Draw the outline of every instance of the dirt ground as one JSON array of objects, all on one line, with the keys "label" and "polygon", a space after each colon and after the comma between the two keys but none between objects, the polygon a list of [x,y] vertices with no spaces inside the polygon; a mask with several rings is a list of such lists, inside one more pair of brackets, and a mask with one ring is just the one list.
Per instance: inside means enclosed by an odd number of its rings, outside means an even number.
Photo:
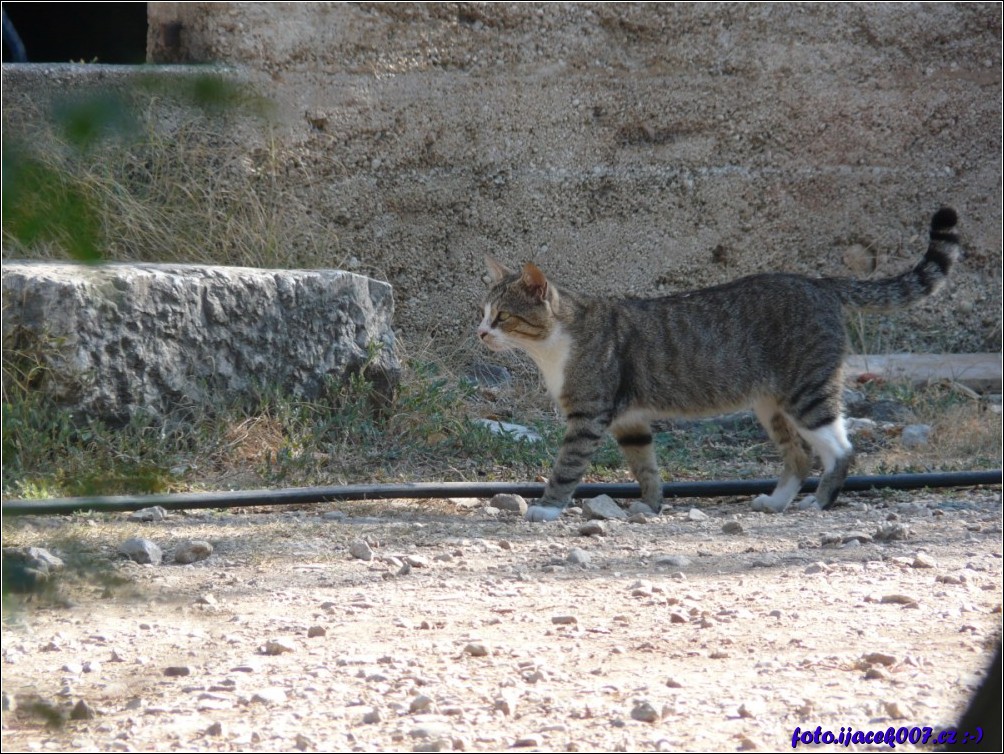
[{"label": "dirt ground", "polygon": [[[979,681],[1001,628],[1002,545],[999,489],[859,493],[835,510],[768,515],[750,511],[748,500],[682,500],[648,523],[606,522],[604,535],[583,536],[581,515],[572,508],[557,523],[532,525],[477,500],[330,505],[300,509],[175,513],[156,523],[129,522],[126,514],[5,520],[4,545],[44,546],[68,560],[55,595],[8,600],[4,610],[2,671],[4,698],[3,751],[485,751],[517,749],[552,751],[791,750],[794,731],[932,730],[931,742],[957,719]],[[164,549],[164,564],[142,566],[115,555],[120,542],[135,535],[152,539]],[[174,548],[192,539],[210,541],[213,554],[188,566],[174,563]],[[370,561],[351,555],[352,544],[359,539],[369,543]],[[854,742],[847,750],[889,749]],[[931,749],[907,743],[896,750]]]}]

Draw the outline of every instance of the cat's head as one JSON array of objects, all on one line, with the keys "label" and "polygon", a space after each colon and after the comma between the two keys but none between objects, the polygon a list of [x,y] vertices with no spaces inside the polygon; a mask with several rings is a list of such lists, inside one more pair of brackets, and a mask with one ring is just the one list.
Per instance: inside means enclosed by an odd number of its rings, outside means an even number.
[{"label": "cat's head", "polygon": [[492,283],[483,304],[483,318],[477,332],[481,341],[492,351],[502,351],[517,347],[522,350],[532,349],[536,343],[545,342],[558,326],[555,316],[558,310],[559,296],[557,289],[551,285],[541,270],[532,263],[526,263],[520,272],[511,271],[487,255],[485,260]]}]

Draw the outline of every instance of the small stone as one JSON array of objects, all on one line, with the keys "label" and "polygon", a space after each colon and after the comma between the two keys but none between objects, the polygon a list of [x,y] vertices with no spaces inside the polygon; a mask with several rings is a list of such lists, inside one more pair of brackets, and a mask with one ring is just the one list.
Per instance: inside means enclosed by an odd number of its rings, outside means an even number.
[{"label": "small stone", "polygon": [[910,531],[909,526],[894,521],[881,524],[874,535],[874,539],[884,541],[904,540],[909,537]]},{"label": "small stone", "polygon": [[751,702],[747,703],[743,703],[738,709],[738,714],[740,718],[744,718],[755,719],[762,714],[762,710],[761,705]]},{"label": "small stone", "polygon": [[218,601],[211,593],[207,593],[198,596],[195,600],[195,604],[211,607],[215,607],[218,605]]},{"label": "small stone", "polygon": [[161,563],[163,555],[160,547],[150,540],[142,538],[130,538],[123,542],[118,548],[118,552],[126,556],[135,562],[142,564],[150,564],[157,565]]},{"label": "small stone", "polygon": [[94,719],[97,715],[96,711],[85,701],[81,699],[73,707],[69,715],[70,719],[75,720],[87,720]]},{"label": "small stone", "polygon": [[911,449],[924,447],[929,444],[930,436],[932,429],[929,425],[921,424],[912,424],[904,427],[901,436],[901,443],[903,447]]},{"label": "small stone", "polygon": [[587,519],[610,520],[626,520],[628,515],[612,498],[606,495],[601,495],[596,497],[584,500],[582,506],[582,515]]},{"label": "small stone", "polygon": [[348,515],[343,511],[339,510],[327,511],[321,515],[322,520],[336,522],[340,522],[348,518]]},{"label": "small stone", "polygon": [[223,735],[224,729],[223,724],[217,721],[213,723],[204,731],[204,735],[217,737]]},{"label": "small stone", "polygon": [[693,521],[702,521],[707,520],[710,518],[707,514],[700,510],[695,508],[692,508],[688,511],[687,516],[688,520]]},{"label": "small stone", "polygon": [[292,640],[282,637],[267,641],[263,648],[264,654],[273,656],[297,651],[297,645]]},{"label": "small stone", "polygon": [[511,717],[515,712],[517,704],[517,695],[512,692],[504,692],[493,701],[494,708],[500,711],[507,716]]},{"label": "small stone", "polygon": [[167,666],[163,672],[166,677],[183,677],[191,674],[191,669],[187,666]]},{"label": "small stone", "polygon": [[672,678],[666,679],[665,685],[670,688],[683,688],[682,684]]},{"label": "small stone", "polygon": [[522,496],[515,494],[500,493],[491,498],[489,505],[500,510],[524,515],[528,509],[528,505],[526,501]]},{"label": "small stone", "polygon": [[883,706],[886,712],[891,718],[899,720],[912,717],[912,713],[909,709],[895,701],[884,701]]},{"label": "small stone", "polygon": [[635,702],[630,714],[632,719],[648,723],[656,723],[659,719],[659,713],[647,700],[640,700]]},{"label": "small stone", "polygon": [[876,665],[891,666],[895,664],[896,660],[895,656],[878,652],[874,652],[863,656],[861,659],[870,664]]},{"label": "small stone", "polygon": [[314,741],[301,733],[297,733],[294,740],[294,745],[297,750],[304,751],[315,749],[316,745]]},{"label": "small stone", "polygon": [[573,625],[577,624],[577,618],[573,615],[561,615],[559,616],[553,616],[551,620],[552,623],[558,625]]},{"label": "small stone", "polygon": [[687,617],[682,614],[678,612],[671,612],[669,618],[670,616],[670,623],[677,624],[683,624],[688,623]]},{"label": "small stone", "polygon": [[585,567],[589,565],[591,561],[591,557],[588,552],[580,548],[572,548],[568,553],[566,560],[572,564]]},{"label": "small stone", "polygon": [[433,701],[430,697],[420,694],[413,698],[409,706],[409,712],[415,714],[428,712],[432,709]]},{"label": "small stone", "polygon": [[141,509],[134,512],[128,516],[128,521],[151,522],[162,521],[168,517],[166,509],[161,506],[153,506]]},{"label": "small stone", "polygon": [[373,556],[373,552],[370,546],[365,540],[359,539],[355,539],[351,544],[349,550],[351,556],[357,559],[368,561],[372,560]]},{"label": "small stone", "polygon": [[287,699],[287,695],[283,688],[272,687],[259,690],[252,695],[250,699],[252,703],[260,703],[268,705],[284,703]]},{"label": "small stone", "polygon": [[753,751],[762,748],[758,741],[745,734],[741,734],[737,736],[739,742],[738,751]]},{"label": "small stone", "polygon": [[831,568],[823,562],[815,562],[806,567],[803,573],[808,574],[827,573],[831,571]]},{"label": "small stone", "polygon": [[489,655],[489,650],[483,643],[475,642],[470,642],[464,648],[464,653],[474,657],[483,657]]},{"label": "small stone", "polygon": [[362,720],[363,724],[374,724],[382,721],[382,716],[379,709],[374,708],[364,714]]},{"label": "small stone", "polygon": [[862,544],[868,543],[872,541],[872,537],[863,531],[852,530],[854,531],[847,532],[842,535],[842,541],[846,543],[852,540],[856,540]]},{"label": "small stone", "polygon": [[728,521],[722,525],[722,532],[726,534],[737,535],[744,533],[744,529],[739,521]]},{"label": "small stone", "polygon": [[327,632],[325,627],[319,625],[315,625],[308,628],[307,634],[308,638],[325,637]]},{"label": "small stone", "polygon": [[630,513],[627,519],[627,523],[638,524],[646,524],[650,523],[649,515],[653,515],[651,513],[647,514],[640,512]]},{"label": "small stone", "polygon": [[685,568],[691,565],[690,559],[685,556],[679,555],[663,555],[655,558],[654,563],[655,566],[660,567]]},{"label": "small stone", "polygon": [[605,525],[599,520],[591,520],[582,524],[578,529],[579,536],[606,536],[607,532]]},{"label": "small stone", "polygon": [[918,604],[916,599],[907,595],[899,594],[889,594],[881,597],[880,602],[882,604],[898,604],[916,607]]},{"label": "small stone", "polygon": [[206,559],[213,553],[213,547],[209,542],[204,540],[191,540],[183,543],[176,547],[174,557],[175,562],[182,564],[189,564]]},{"label": "small stone", "polygon": [[923,552],[920,552],[915,556],[911,565],[914,568],[935,568],[937,564],[935,560],[929,555]]}]

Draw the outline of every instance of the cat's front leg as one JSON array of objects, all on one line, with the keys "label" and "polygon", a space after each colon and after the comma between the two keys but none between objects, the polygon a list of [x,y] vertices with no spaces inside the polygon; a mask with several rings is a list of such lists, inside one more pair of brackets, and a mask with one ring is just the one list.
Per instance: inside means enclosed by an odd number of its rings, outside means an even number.
[{"label": "cat's front leg", "polygon": [[603,434],[610,422],[609,411],[598,414],[583,412],[573,412],[568,415],[568,427],[551,474],[540,502],[527,510],[526,520],[533,522],[555,521],[571,500],[572,496],[602,439]]}]

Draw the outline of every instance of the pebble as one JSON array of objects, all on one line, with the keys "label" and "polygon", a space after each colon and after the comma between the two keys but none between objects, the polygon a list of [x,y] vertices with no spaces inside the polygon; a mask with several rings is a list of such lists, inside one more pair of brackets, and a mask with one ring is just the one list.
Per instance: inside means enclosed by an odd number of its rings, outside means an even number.
[{"label": "pebble", "polygon": [[591,561],[591,557],[588,552],[580,548],[572,548],[568,553],[566,560],[572,564],[582,566],[584,567],[589,565]]},{"label": "pebble", "polygon": [[884,541],[904,540],[908,538],[910,533],[909,527],[896,521],[881,524],[874,534],[874,539]]},{"label": "pebble", "polygon": [[191,674],[191,669],[187,666],[167,666],[163,672],[166,677],[183,677]]},{"label": "pebble", "polygon": [[73,707],[69,715],[70,719],[75,720],[88,720],[93,719],[97,716],[97,712],[85,700],[81,699]]},{"label": "pebble", "polygon": [[382,721],[382,716],[379,709],[374,708],[364,714],[362,720],[363,724],[374,724]]},{"label": "pebble", "polygon": [[322,637],[326,636],[327,631],[325,627],[318,625],[310,626],[307,633],[308,638]]},{"label": "pebble", "polygon": [[728,521],[722,525],[722,533],[733,535],[744,534],[744,529],[739,521]]},{"label": "pebble", "polygon": [[919,552],[914,558],[911,564],[913,568],[935,568],[937,564],[935,560],[929,555],[923,552]]},{"label": "pebble", "polygon": [[528,505],[525,499],[521,495],[500,493],[491,498],[489,505],[500,510],[515,513],[522,515],[527,512]]},{"label": "pebble", "polygon": [[709,515],[700,510],[695,508],[691,508],[687,514],[687,518],[692,521],[702,521],[707,520],[711,517]]},{"label": "pebble", "polygon": [[252,695],[250,699],[252,703],[256,702],[268,705],[282,703],[287,700],[287,695],[284,689],[276,687],[272,687],[259,690]]},{"label": "pebble", "polygon": [[645,513],[641,512],[636,512],[630,514],[627,519],[627,523],[638,524],[646,524],[650,523],[650,519]]},{"label": "pebble", "polygon": [[923,424],[912,424],[904,426],[901,436],[901,444],[906,448],[920,448],[929,445],[930,435],[932,430],[931,426]]},{"label": "pebble", "polygon": [[899,594],[891,594],[881,596],[880,603],[885,604],[899,604],[910,607],[918,607],[918,603],[916,599],[907,595]]},{"label": "pebble", "polygon": [[483,643],[475,642],[470,642],[464,648],[464,653],[474,657],[483,657],[489,655],[489,650]]},{"label": "pebble", "polygon": [[626,520],[628,516],[627,512],[620,507],[609,495],[601,495],[596,497],[584,500],[582,504],[582,515],[587,519],[610,520]]},{"label": "pebble", "polygon": [[682,684],[672,678],[666,679],[665,686],[671,688],[683,688]]},{"label": "pebble", "polygon": [[911,711],[895,701],[884,701],[883,706],[887,714],[894,719],[905,719],[912,716]]},{"label": "pebble", "polygon": [[738,714],[740,718],[755,719],[763,714],[762,705],[754,702],[750,702],[748,703],[743,703],[738,709]]},{"label": "pebble", "polygon": [[573,615],[561,615],[559,616],[554,616],[550,619],[552,623],[558,625],[572,625],[577,624],[577,618]]},{"label": "pebble", "polygon": [[184,542],[176,547],[174,557],[175,562],[183,564],[189,564],[206,559],[213,553],[213,546],[208,541],[200,540],[193,540]]},{"label": "pebble", "polygon": [[373,556],[373,552],[369,544],[365,540],[357,539],[351,543],[349,550],[351,556],[357,559],[368,561],[372,560]]},{"label": "pebble", "polygon": [[264,654],[273,656],[296,651],[297,649],[296,643],[287,638],[280,638],[267,641],[263,648]]},{"label": "pebble", "polygon": [[149,522],[153,522],[162,521],[168,517],[166,509],[161,506],[153,506],[141,509],[134,512],[128,516],[128,521]]},{"label": "pebble", "polygon": [[630,714],[632,719],[649,723],[656,723],[659,719],[659,713],[647,700],[640,700],[635,702]]},{"label": "pebble", "polygon": [[863,656],[861,659],[870,664],[877,665],[890,666],[895,664],[896,660],[895,656],[878,652],[874,652]]},{"label": "pebble", "polygon": [[516,710],[518,698],[515,692],[504,692],[500,696],[496,697],[493,703],[495,709],[500,711],[505,715],[511,717]]},{"label": "pebble", "polygon": [[579,536],[606,536],[607,530],[604,524],[599,520],[591,520],[582,524],[578,529]]},{"label": "pebble", "polygon": [[831,571],[831,567],[820,561],[810,564],[804,571],[805,574],[827,573]]},{"label": "pebble", "polygon": [[161,563],[163,557],[161,548],[155,543],[150,540],[142,538],[135,537],[126,540],[119,545],[118,552],[126,556],[131,560],[137,563],[157,565]]},{"label": "pebble", "polygon": [[663,555],[657,557],[654,561],[655,566],[681,568],[687,567],[691,565],[691,560],[685,556],[679,555]]},{"label": "pebble", "polygon": [[430,711],[433,705],[433,701],[430,697],[420,694],[414,697],[409,705],[409,712],[413,714],[425,713]]}]

